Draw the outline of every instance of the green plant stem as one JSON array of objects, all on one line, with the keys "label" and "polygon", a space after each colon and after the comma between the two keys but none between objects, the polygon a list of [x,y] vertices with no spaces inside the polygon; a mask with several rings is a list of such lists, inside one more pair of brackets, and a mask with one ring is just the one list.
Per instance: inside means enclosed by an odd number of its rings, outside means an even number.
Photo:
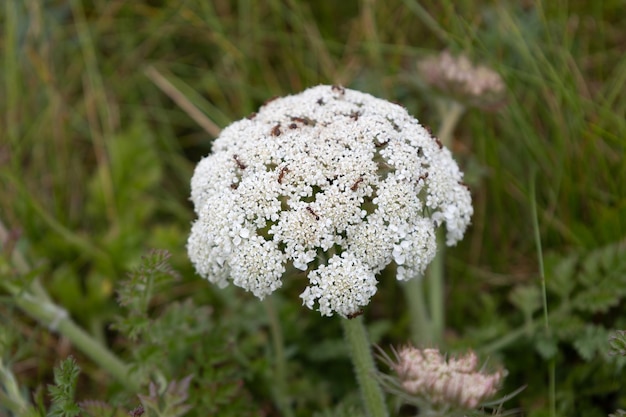
[{"label": "green plant stem", "polygon": [[376,375],[377,371],[374,362],[366,329],[361,316],[351,319],[341,319],[345,337],[348,343],[349,350],[365,407],[369,417],[388,417],[388,412],[382,390],[378,382]]},{"label": "green plant stem", "polygon": [[465,111],[465,107],[461,104],[455,101],[438,101],[438,108],[440,113],[441,123],[437,135],[439,139],[446,148],[451,149],[452,145],[452,136],[455,128]]},{"label": "green plant stem", "polygon": [[274,360],[275,364],[274,371],[274,377],[272,381],[275,400],[281,412],[281,415],[285,417],[293,417],[294,414],[290,404],[290,399],[287,393],[287,362],[284,349],[284,341],[280,321],[275,307],[271,297],[267,297],[263,302],[268,316],[273,347],[274,347]]},{"label": "green plant stem", "polygon": [[410,324],[412,335],[412,339],[416,346],[420,346],[424,345],[429,346],[433,341],[431,325],[426,308],[426,303],[424,293],[424,278],[416,277],[406,282],[404,292],[407,302],[410,318]]},{"label": "green plant stem", "polygon": [[[445,239],[443,229],[437,230],[437,244],[438,252],[430,265],[426,273],[426,280],[428,284],[429,291],[430,329],[429,341],[439,345],[442,341],[445,328],[445,270],[444,266],[445,258]],[[465,110],[463,105],[455,101],[442,101],[437,103],[440,114],[441,124],[438,131],[438,137],[444,146],[450,149],[452,144],[452,137],[454,130]],[[412,321],[420,320],[419,316],[413,316]],[[412,301],[417,303],[416,296],[411,295]]]},{"label": "green plant stem", "polygon": [[0,399],[0,403],[7,409],[13,412],[14,415],[21,416],[25,416],[36,415],[32,406],[25,401],[21,393],[14,375],[5,365],[0,356],[0,389]]},{"label": "green plant stem", "polygon": [[445,327],[445,280],[444,271],[445,249],[445,242],[443,236],[443,232],[440,228],[436,234],[438,252],[435,257],[427,269],[426,276],[429,287],[429,302],[431,322],[431,340],[436,344],[440,344],[443,339],[443,335]]},{"label": "green plant stem", "polygon": [[[551,338],[551,332],[549,320],[545,272],[543,260],[541,240],[538,218],[535,184],[535,171],[531,175],[529,187],[531,210],[533,225],[533,229],[539,265],[539,270],[541,282],[544,326],[546,337]],[[554,357],[549,360],[549,391],[550,417],[556,417],[556,378],[555,361]]]},{"label": "green plant stem", "polygon": [[[67,311],[54,303],[39,280],[35,278],[30,284],[28,288],[20,288],[5,280],[0,281],[0,286],[13,296],[15,303],[25,313],[53,331],[58,332],[69,339],[72,344],[108,372],[121,383],[133,391],[138,392],[141,384],[129,375],[128,367],[103,344],[99,342],[92,336],[79,327],[69,316]],[[14,250],[10,257],[12,263],[20,274],[25,275],[30,272],[30,267],[20,251]],[[8,239],[9,235],[4,223],[0,220],[0,242],[4,242]]]},{"label": "green plant stem", "polygon": [[139,392],[140,384],[130,376],[128,366],[125,364],[104,346],[81,328],[70,318],[66,310],[51,302],[19,289],[12,289],[11,292],[17,305],[27,314],[46,326],[52,331],[56,331],[69,339],[73,345],[99,365],[102,369],[106,370],[121,383],[135,392]]}]

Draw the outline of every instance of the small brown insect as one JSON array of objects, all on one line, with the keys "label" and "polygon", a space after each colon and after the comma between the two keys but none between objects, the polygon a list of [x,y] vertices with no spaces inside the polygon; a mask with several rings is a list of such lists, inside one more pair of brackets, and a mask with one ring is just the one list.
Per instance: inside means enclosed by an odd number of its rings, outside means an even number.
[{"label": "small brown insect", "polygon": [[247,119],[251,120],[255,118],[257,114],[256,112],[253,112],[247,116]]},{"label": "small brown insect", "polygon": [[238,183],[232,183],[230,186],[231,189],[236,190],[238,187]]},{"label": "small brown insect", "polygon": [[320,219],[319,215],[317,215],[310,206],[307,206],[306,209],[315,219],[319,221]]},{"label": "small brown insect", "polygon": [[360,113],[355,111],[350,114],[350,118],[354,120],[355,121],[357,121],[359,119]]},{"label": "small brown insect", "polygon": [[424,125],[424,127],[428,133],[432,136],[432,130],[430,126],[428,125]]},{"label": "small brown insect", "polygon": [[364,179],[361,175],[356,181],[350,188],[352,191],[356,191],[360,183],[361,183],[365,180]]},{"label": "small brown insect", "polygon": [[278,125],[274,126],[271,132],[271,135],[274,136],[279,136],[281,135],[280,124],[276,124]]},{"label": "small brown insect", "polygon": [[282,181],[286,173],[287,173],[290,171],[288,167],[284,167],[280,170],[278,178],[278,183],[281,184],[282,184]]},{"label": "small brown insect", "polygon": [[386,141],[382,142],[374,142],[375,146],[378,148],[385,147],[383,146],[387,145],[390,141],[389,137]]},{"label": "small brown insect", "polygon": [[363,310],[359,310],[359,311],[352,313],[348,314],[347,317],[349,319],[353,319],[363,314]]},{"label": "small brown insect", "polygon": [[294,122],[302,123],[303,124],[308,126],[309,125],[315,125],[315,122],[309,118],[307,117],[291,117],[290,119]]},{"label": "small brown insect", "polygon": [[239,159],[239,157],[236,153],[235,155],[234,153],[233,158],[238,168],[242,170],[244,170],[248,167]]},{"label": "small brown insect", "polygon": [[444,148],[443,147],[443,144],[442,143],[438,138],[434,137],[435,142],[436,142],[440,149]]},{"label": "small brown insect", "polygon": [[429,174],[427,171],[426,173],[418,177],[418,181],[420,180],[424,180],[428,178]]},{"label": "small brown insect", "polygon": [[264,106],[279,98],[279,96],[276,96],[272,97],[266,100],[263,104],[263,106]]},{"label": "small brown insect", "polygon": [[344,94],[345,92],[345,90],[343,86],[339,85],[332,85],[331,89],[334,91],[339,92],[337,93]]},{"label": "small brown insect", "polygon": [[325,104],[323,98],[319,98],[316,102],[317,104],[321,106]]},{"label": "small brown insect", "polygon": [[291,123],[289,126],[290,129],[295,129],[297,128],[297,124],[295,123]]}]

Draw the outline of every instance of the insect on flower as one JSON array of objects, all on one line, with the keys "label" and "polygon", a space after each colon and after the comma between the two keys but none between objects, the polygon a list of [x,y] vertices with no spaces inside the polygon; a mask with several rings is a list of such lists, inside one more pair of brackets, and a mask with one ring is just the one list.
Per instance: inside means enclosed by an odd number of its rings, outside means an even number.
[{"label": "insect on flower", "polygon": [[344,94],[345,92],[345,88],[343,86],[339,85],[332,85],[331,89],[334,91],[339,93],[340,94]]},{"label": "insect on flower", "polygon": [[304,125],[309,126],[314,126],[315,124],[315,122],[311,119],[307,117],[290,117],[291,121],[304,124]]},{"label": "insect on flower", "polygon": [[365,180],[364,179],[361,175],[356,181],[350,188],[352,191],[356,191],[360,183],[361,183]]},{"label": "insect on flower", "polygon": [[315,219],[319,221],[320,219],[319,215],[309,206],[307,206],[306,209]]},{"label": "insect on flower", "polygon": [[339,86],[316,86],[301,93],[273,101],[257,110],[259,115],[250,120],[240,120],[224,128],[213,143],[212,153],[198,163],[191,181],[191,196],[197,216],[187,243],[189,257],[200,276],[221,287],[232,283],[262,298],[276,291],[292,274],[291,267],[304,272],[308,284],[300,295],[303,305],[326,316],[356,317],[376,293],[379,274],[389,265],[395,266],[396,279],[403,281],[421,276],[437,252],[436,228],[446,227],[446,245],[454,245],[463,237],[472,217],[471,194],[460,182],[464,177],[449,152],[436,152],[435,139],[403,108],[367,94]]},{"label": "insect on flower", "polygon": [[364,313],[363,310],[359,310],[359,311],[353,313],[347,314],[346,318],[347,317],[349,319],[353,319],[363,314]]},{"label": "insect on flower", "polygon": [[374,143],[375,147],[380,148],[385,146],[390,142],[390,138],[389,138],[385,141],[381,142],[375,141]]},{"label": "insect on flower", "polygon": [[281,184],[282,184],[282,182],[286,173],[287,173],[290,171],[288,167],[284,167],[280,170],[278,178],[278,183]]},{"label": "insect on flower", "polygon": [[244,170],[248,167],[239,159],[239,157],[236,153],[235,155],[234,153],[233,158],[238,168],[242,170]]}]

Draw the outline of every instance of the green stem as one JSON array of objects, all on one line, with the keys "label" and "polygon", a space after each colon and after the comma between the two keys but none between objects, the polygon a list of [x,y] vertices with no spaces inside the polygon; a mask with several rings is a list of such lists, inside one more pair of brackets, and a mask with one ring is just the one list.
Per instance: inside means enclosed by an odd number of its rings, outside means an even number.
[{"label": "green stem", "polygon": [[426,308],[426,303],[424,293],[424,279],[420,277],[416,277],[406,282],[404,292],[409,310],[412,339],[416,346],[431,345],[433,341],[433,337],[430,320]]},{"label": "green stem", "polygon": [[56,331],[69,339],[73,345],[128,388],[137,393],[140,388],[139,382],[129,376],[129,369],[126,365],[103,345],[77,325],[69,316],[66,310],[51,302],[24,291],[14,289],[10,292],[14,295],[16,304],[27,314],[46,326],[52,331]]},{"label": "green stem", "polygon": [[461,117],[465,111],[465,107],[461,104],[455,101],[447,101],[443,103],[439,103],[439,107],[441,115],[441,124],[437,133],[437,136],[444,146],[450,149],[452,144],[452,135]]},{"label": "green stem", "polygon": [[382,390],[379,384],[376,375],[377,371],[373,359],[369,341],[362,317],[360,316],[353,319],[341,319],[342,324],[346,340],[347,340],[351,357],[364,404],[369,417],[388,417],[388,412]]},{"label": "green stem", "polygon": [[[538,218],[535,185],[535,172],[533,172],[530,179],[529,189],[530,191],[530,200],[533,224],[533,229],[539,265],[539,270],[541,282],[544,325],[545,334],[549,339],[551,336],[551,332],[549,320],[547,296],[546,281],[542,250],[541,239]],[[549,364],[549,393],[550,415],[552,417],[556,416],[556,392],[555,359],[551,357]]]},{"label": "green stem", "polygon": [[[54,303],[39,280],[35,278],[27,289],[18,287],[7,281],[0,281],[0,285],[10,294],[14,297],[15,302],[25,313],[53,331],[58,332],[69,339],[73,345],[98,364],[101,368],[106,370],[121,383],[133,391],[138,392],[140,388],[139,382],[129,376],[128,367],[103,344],[99,342],[92,336],[79,327],[70,317],[66,310]],[[17,271],[24,276],[30,272],[30,267],[21,252],[13,251],[10,258]],[[8,239],[9,233],[1,220],[0,222],[0,242],[4,242]]]},{"label": "green stem", "polygon": [[[431,340],[436,344],[440,344],[443,339],[443,335],[445,328],[445,273],[444,269],[445,253],[445,240],[443,230],[439,229],[437,232],[437,244],[438,252],[429,267],[426,274],[429,288],[429,305],[431,321]],[[439,128],[438,135],[439,139],[445,147],[451,148],[452,142],[452,137],[454,130],[465,110],[463,105],[455,101],[439,101],[438,106],[441,117],[441,124]]]},{"label": "green stem", "polygon": [[443,339],[443,335],[445,327],[445,280],[444,271],[445,249],[445,242],[443,236],[443,232],[440,228],[437,232],[437,245],[438,251],[435,257],[427,269],[426,276],[429,287],[429,303],[431,319],[431,336],[432,340],[435,344],[439,344]]},{"label": "green stem", "polygon": [[286,377],[287,373],[287,363],[284,348],[284,343],[280,320],[270,296],[263,301],[268,316],[273,347],[274,347],[274,359],[275,363],[273,383],[273,392],[277,405],[280,410],[282,416],[287,417],[291,417],[294,415],[290,403],[290,399],[287,393],[287,381]]},{"label": "green stem", "polygon": [[24,400],[24,398],[21,393],[16,380],[11,370],[4,366],[1,356],[0,358],[0,389],[0,399],[0,403],[7,409],[13,412],[14,415],[21,416],[27,416],[36,415],[34,408]]}]

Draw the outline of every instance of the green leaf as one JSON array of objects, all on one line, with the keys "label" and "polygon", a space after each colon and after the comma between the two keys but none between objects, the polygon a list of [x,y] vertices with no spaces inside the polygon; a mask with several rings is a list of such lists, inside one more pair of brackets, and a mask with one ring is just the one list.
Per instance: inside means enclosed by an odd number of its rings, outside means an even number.
[{"label": "green leaf", "polygon": [[600,326],[592,325],[587,325],[581,335],[573,342],[573,346],[582,358],[587,361],[590,361],[603,351],[607,345],[608,333],[606,329]]},{"label": "green leaf", "polygon": [[562,258],[558,258],[554,255],[548,257],[546,270],[548,271],[547,276],[549,277],[546,282],[547,287],[550,292],[556,294],[563,299],[567,299],[574,290],[576,285],[575,274],[579,259],[578,255],[572,254]]},{"label": "green leaf", "polygon": [[54,369],[54,378],[55,384],[48,386],[49,392],[52,399],[52,405],[48,414],[49,417],[74,417],[80,414],[81,410],[74,400],[75,390],[77,380],[80,370],[73,357],[69,356]]},{"label": "green leaf", "polygon": [[617,306],[624,295],[623,290],[615,287],[606,282],[590,288],[585,291],[578,294],[571,303],[573,307],[580,311],[596,313],[606,313],[611,308]]},{"label": "green leaf", "polygon": [[547,360],[554,358],[558,352],[558,347],[556,339],[552,337],[548,337],[542,333],[537,335],[535,342],[535,348],[542,357]]},{"label": "green leaf", "polygon": [[522,312],[528,321],[534,313],[540,309],[542,304],[541,293],[538,286],[534,285],[518,285],[509,294],[509,301]]}]

